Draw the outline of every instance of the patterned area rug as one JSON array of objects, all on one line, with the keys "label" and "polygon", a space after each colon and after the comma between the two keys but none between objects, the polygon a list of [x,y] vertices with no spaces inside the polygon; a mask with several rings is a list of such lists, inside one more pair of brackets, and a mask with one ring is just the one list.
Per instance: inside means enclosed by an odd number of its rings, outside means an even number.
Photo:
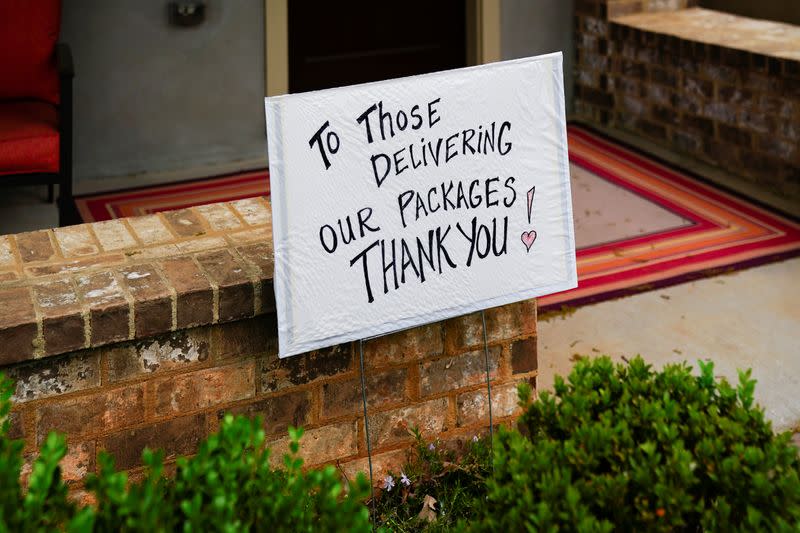
[{"label": "patterned area rug", "polygon": [[[708,184],[704,181],[576,125],[568,128],[579,288],[538,299],[540,312],[580,305],[800,255],[800,223]],[[86,196],[76,200],[85,222],[146,214],[204,204],[269,194],[268,174],[265,169],[174,184]]]}]

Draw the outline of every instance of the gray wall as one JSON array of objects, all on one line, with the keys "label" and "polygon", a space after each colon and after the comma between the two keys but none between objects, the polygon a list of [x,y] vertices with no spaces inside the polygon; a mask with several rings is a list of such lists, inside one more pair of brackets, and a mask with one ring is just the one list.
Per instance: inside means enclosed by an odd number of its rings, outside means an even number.
[{"label": "gray wall", "polygon": [[264,31],[263,0],[207,0],[207,20],[196,28],[178,28],[167,25],[167,0],[66,0],[64,4],[61,40],[70,44],[75,62],[74,99],[74,169],[78,189],[103,190],[102,178],[143,173],[161,172],[259,158],[266,162],[263,108],[264,84]]},{"label": "gray wall", "polygon": [[[207,20],[197,28],[178,28],[167,25],[167,0],[65,0],[61,39],[71,45],[76,69],[74,84],[75,179],[78,192],[120,187],[120,180],[104,182],[104,178],[197,169],[196,175],[202,175],[202,167],[257,160],[266,165],[263,107],[264,83],[264,29],[263,0],[207,0]],[[573,41],[573,0],[501,0],[502,58],[509,59],[556,51],[564,51],[567,105],[571,109],[574,50]],[[143,184],[132,180],[121,185],[131,187]]]},{"label": "gray wall", "polygon": [[558,51],[562,51],[564,55],[565,90],[568,112],[572,108],[574,48],[574,0],[501,0],[501,51],[503,59],[511,59]]}]

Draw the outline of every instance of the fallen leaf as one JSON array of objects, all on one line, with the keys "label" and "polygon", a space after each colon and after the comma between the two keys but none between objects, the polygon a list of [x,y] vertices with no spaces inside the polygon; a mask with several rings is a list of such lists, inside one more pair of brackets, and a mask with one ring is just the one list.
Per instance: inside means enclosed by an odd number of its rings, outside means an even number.
[{"label": "fallen leaf", "polygon": [[434,522],[437,518],[436,506],[437,500],[429,495],[425,495],[421,511],[418,515],[419,519],[429,522]]}]

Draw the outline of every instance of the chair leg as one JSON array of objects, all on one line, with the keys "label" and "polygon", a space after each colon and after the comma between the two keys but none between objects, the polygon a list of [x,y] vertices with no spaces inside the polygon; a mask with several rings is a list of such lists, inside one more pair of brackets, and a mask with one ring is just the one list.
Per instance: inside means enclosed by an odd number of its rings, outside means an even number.
[{"label": "chair leg", "polygon": [[59,213],[59,227],[77,224],[81,223],[81,218],[76,208],[72,193],[72,185],[71,175],[63,176],[59,185],[59,196],[57,202]]},{"label": "chair leg", "polygon": [[53,203],[54,201],[54,184],[48,184],[48,193],[47,202],[49,203]]}]

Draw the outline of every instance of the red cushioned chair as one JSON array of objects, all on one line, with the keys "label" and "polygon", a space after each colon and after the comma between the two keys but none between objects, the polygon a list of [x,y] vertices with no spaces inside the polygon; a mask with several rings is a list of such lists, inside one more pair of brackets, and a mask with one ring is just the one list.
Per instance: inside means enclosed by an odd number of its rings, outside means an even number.
[{"label": "red cushioned chair", "polygon": [[72,195],[72,80],[74,73],[69,46],[57,42],[59,32],[61,9],[60,0],[0,0],[0,186],[49,184],[49,201],[53,200],[53,184],[59,184],[59,224],[62,226],[79,222]]}]

